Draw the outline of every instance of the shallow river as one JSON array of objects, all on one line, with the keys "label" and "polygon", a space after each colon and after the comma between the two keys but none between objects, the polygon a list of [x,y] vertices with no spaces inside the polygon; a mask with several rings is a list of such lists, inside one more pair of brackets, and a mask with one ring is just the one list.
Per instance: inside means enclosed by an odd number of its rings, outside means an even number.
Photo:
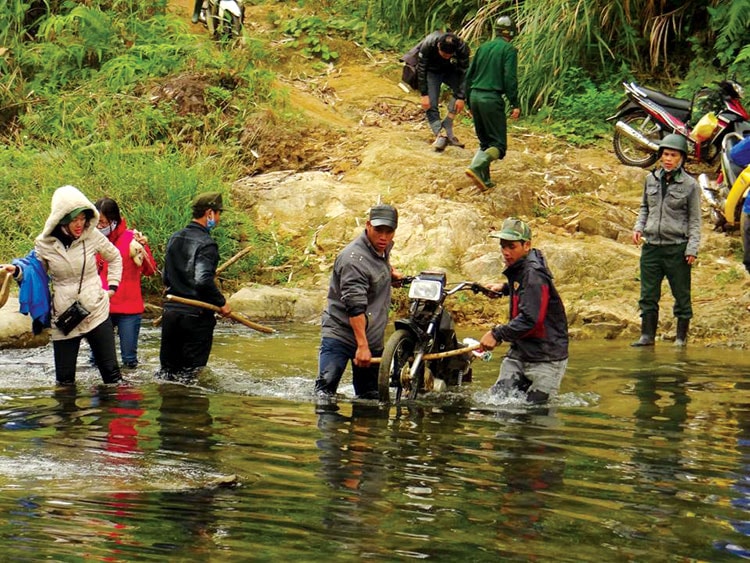
[{"label": "shallow river", "polygon": [[[493,399],[486,391],[498,372],[501,350],[488,362],[476,362],[473,384],[408,405],[384,407],[374,402],[353,402],[350,373],[343,380],[338,410],[316,408],[311,392],[316,366],[317,328],[280,327],[280,334],[267,336],[244,329],[218,329],[210,371],[194,386],[159,382],[152,377],[158,365],[158,331],[144,330],[141,368],[128,374],[130,384],[106,389],[81,353],[76,391],[56,392],[50,348],[0,352],[0,530],[4,560],[211,561],[391,561],[419,559],[450,561],[728,561],[750,556],[750,358],[741,352],[690,347],[680,352],[664,342],[654,350],[633,350],[625,342],[573,343],[568,371],[559,397],[546,409]],[[236,476],[235,486],[221,486]]]}]

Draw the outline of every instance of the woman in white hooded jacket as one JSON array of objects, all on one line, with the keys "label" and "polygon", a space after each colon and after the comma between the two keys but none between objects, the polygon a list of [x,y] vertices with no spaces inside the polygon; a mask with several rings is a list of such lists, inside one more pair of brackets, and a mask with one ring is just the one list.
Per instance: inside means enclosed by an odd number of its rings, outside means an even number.
[{"label": "woman in white hooded jacket", "polygon": [[[86,338],[91,347],[96,364],[105,383],[114,383],[122,379],[116,355],[113,328],[109,315],[109,298],[118,288],[122,271],[122,258],[116,247],[96,229],[99,215],[94,205],[75,187],[69,185],[58,188],[53,194],[50,214],[41,233],[35,240],[36,257],[40,260],[49,277],[52,295],[51,316],[52,320],[51,337],[53,345],[57,385],[71,385],[75,383],[76,365],[81,339]],[[60,316],[77,300],[90,314],[66,334],[56,324]],[[97,253],[108,263],[108,290],[103,288],[97,269]],[[5,269],[11,272],[20,283],[24,274],[23,268],[17,265],[5,265]]]}]

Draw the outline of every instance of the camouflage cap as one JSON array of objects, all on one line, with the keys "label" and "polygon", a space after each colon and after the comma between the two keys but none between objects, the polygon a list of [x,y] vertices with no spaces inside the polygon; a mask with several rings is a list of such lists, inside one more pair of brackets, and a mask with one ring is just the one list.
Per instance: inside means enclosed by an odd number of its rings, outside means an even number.
[{"label": "camouflage cap", "polygon": [[531,241],[531,230],[528,224],[517,218],[511,217],[506,219],[503,223],[501,230],[490,235],[493,238],[497,238],[501,240],[518,241]]}]

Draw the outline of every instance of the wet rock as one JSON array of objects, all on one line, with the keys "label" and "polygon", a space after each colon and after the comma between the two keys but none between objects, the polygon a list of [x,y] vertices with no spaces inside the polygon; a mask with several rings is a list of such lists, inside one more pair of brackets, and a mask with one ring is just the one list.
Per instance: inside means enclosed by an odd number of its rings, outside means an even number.
[{"label": "wet rock", "polygon": [[230,297],[229,301],[233,310],[244,314],[253,321],[283,321],[312,322],[318,320],[325,305],[325,291],[304,290],[293,288],[252,285],[244,287]]}]

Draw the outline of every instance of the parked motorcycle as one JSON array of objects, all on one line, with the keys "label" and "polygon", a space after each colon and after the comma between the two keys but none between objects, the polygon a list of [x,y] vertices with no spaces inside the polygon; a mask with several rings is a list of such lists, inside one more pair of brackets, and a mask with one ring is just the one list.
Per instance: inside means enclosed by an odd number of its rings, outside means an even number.
[{"label": "parked motorcycle", "polygon": [[[744,89],[734,80],[724,80],[709,88],[702,88],[689,100],[671,97],[659,91],[640,86],[634,82],[623,84],[627,98],[620,104],[615,115],[609,117],[606,121],[616,121],[613,145],[617,157],[623,164],[646,168],[657,162],[659,141],[666,135],[674,132],[687,137],[689,158],[699,161],[712,163],[720,152],[723,140],[727,134],[740,131],[749,126],[750,115],[741,102]],[[692,127],[688,124],[698,116],[704,116]]]},{"label": "parked motorcycle", "polygon": [[[716,230],[732,230],[738,228],[746,218],[742,212],[750,187],[750,167],[744,168],[736,164],[730,157],[730,150],[745,137],[740,133],[728,133],[722,141],[720,168],[716,183],[712,184],[706,174],[701,174],[698,179],[704,199],[710,207],[710,216]],[[742,132],[746,135],[750,135],[750,125]]]},{"label": "parked motorcycle", "polygon": [[226,39],[237,38],[241,36],[244,19],[244,5],[243,0],[208,0],[206,21],[209,32],[212,37],[224,38]]},{"label": "parked motorcycle", "polygon": [[492,297],[498,297],[502,295],[476,283],[463,281],[448,290],[445,273],[426,270],[417,276],[405,279],[402,285],[410,285],[409,296],[410,301],[408,317],[395,321],[395,331],[387,341],[380,363],[378,383],[380,400],[387,403],[390,398],[390,387],[396,387],[396,400],[400,401],[403,391],[411,401],[420,393],[445,390],[446,386],[459,386],[472,380],[471,364],[476,357],[489,358],[489,353],[478,352],[479,342],[467,338],[459,345],[452,316],[444,304],[447,297],[466,289]]}]

